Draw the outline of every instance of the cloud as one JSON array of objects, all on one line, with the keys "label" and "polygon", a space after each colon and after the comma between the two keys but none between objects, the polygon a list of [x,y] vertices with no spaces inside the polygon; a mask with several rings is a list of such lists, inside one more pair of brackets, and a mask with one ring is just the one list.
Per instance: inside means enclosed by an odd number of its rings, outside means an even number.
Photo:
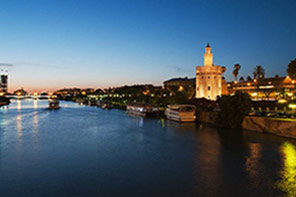
[{"label": "cloud", "polygon": [[186,69],[182,67],[178,66],[176,66],[172,68],[177,72],[183,73],[187,73],[192,72],[192,70]]},{"label": "cloud", "polygon": [[11,67],[15,65],[8,63],[0,63],[0,67]]},{"label": "cloud", "polygon": [[15,62],[14,65],[17,66],[25,66],[36,67],[49,68],[62,69],[62,67],[60,66],[48,64],[39,63],[27,62]]}]

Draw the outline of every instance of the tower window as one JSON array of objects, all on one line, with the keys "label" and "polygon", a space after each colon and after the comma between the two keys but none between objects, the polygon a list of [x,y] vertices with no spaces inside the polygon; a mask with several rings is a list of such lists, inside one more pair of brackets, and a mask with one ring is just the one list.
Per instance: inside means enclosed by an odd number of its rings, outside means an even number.
[{"label": "tower window", "polygon": [[210,76],[208,76],[208,79],[210,79]]},{"label": "tower window", "polygon": [[212,90],[211,89],[211,86],[208,86],[208,91]]},{"label": "tower window", "polygon": [[196,90],[199,91],[199,87],[197,87]]}]

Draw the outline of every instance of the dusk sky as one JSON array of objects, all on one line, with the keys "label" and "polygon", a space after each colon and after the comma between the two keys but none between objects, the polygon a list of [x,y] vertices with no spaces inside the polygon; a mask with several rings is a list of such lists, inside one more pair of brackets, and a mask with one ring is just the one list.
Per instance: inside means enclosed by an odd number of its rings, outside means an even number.
[{"label": "dusk sky", "polygon": [[253,70],[256,65],[262,65],[265,70],[267,76],[286,75],[286,69],[289,62],[296,57],[296,1],[291,0],[245,1],[215,0],[196,1],[182,0],[178,1],[168,0],[137,0],[133,1],[123,0],[115,1],[111,0],[101,1],[72,0],[25,1],[2,0],[0,6],[0,23],[1,27],[0,36],[0,63],[10,63],[14,65],[9,68],[9,91],[22,87],[28,90],[55,90],[66,87],[98,88],[137,84],[150,84],[161,85],[163,81],[175,77],[195,77],[195,66],[203,64],[203,57],[204,49],[207,43],[211,44],[214,57],[214,63],[227,68],[225,76],[228,81],[233,80],[232,71],[233,65],[237,63],[241,64],[240,76],[252,75]]}]

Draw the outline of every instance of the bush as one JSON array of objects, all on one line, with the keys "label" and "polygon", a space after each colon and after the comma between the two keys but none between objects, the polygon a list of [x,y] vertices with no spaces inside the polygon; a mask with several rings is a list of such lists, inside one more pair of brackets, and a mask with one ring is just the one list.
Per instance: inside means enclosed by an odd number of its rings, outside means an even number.
[{"label": "bush", "polygon": [[237,91],[234,96],[224,95],[218,99],[220,110],[217,121],[218,125],[223,126],[221,127],[236,128],[241,128],[241,125],[243,120],[245,116],[248,112],[251,106],[251,100],[250,96],[246,93],[244,93]]}]

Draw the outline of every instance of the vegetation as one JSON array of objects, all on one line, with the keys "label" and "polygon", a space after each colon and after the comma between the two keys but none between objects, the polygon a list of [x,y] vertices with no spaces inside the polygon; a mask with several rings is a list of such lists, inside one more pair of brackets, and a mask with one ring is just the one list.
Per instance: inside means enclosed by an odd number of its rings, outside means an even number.
[{"label": "vegetation", "polygon": [[235,64],[234,67],[233,73],[232,73],[235,78],[235,81],[237,81],[237,77],[239,73],[239,71],[241,67],[241,65],[239,64]]},{"label": "vegetation", "polygon": [[252,81],[252,78],[249,76],[247,76],[247,80],[248,82]]},{"label": "vegetation", "polygon": [[170,104],[183,104],[188,102],[194,95],[194,87],[171,86],[165,89],[151,85],[135,85],[131,86],[124,86],[115,88],[103,89],[91,90],[69,89],[65,89],[54,92],[59,98],[59,99],[76,101],[81,102],[86,102],[89,100],[101,100],[111,102],[114,104],[122,106],[126,105],[130,103],[135,103],[150,104],[161,107],[166,106]]},{"label": "vegetation", "polygon": [[221,96],[223,97],[218,98],[218,101],[220,109],[218,116],[217,122],[220,126],[224,127],[233,128],[240,128],[242,123],[243,119],[248,112],[252,104],[250,96],[246,93],[243,93],[239,91],[236,91],[234,96],[226,95]]},{"label": "vegetation", "polygon": [[264,69],[261,65],[257,65],[254,69],[253,75],[254,77],[254,79],[259,79],[264,78],[265,74],[265,70]]},{"label": "vegetation", "polygon": [[287,72],[288,76],[293,79],[296,79],[296,59],[292,61],[288,64]]}]

